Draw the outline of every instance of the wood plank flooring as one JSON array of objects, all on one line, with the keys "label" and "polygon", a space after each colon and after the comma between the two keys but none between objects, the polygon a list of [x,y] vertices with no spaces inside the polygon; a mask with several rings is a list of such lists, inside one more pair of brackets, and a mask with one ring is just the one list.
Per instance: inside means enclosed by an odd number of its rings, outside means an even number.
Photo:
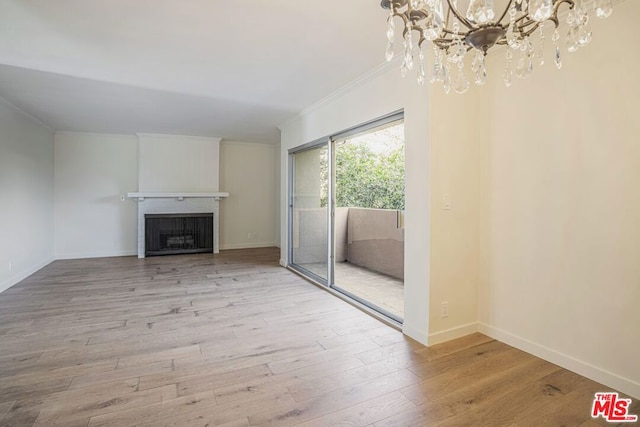
[{"label": "wood plank flooring", "polygon": [[[278,249],[226,251],[218,255],[193,255],[139,259],[131,257],[64,261],[57,261],[0,295],[0,425],[5,426],[363,426],[512,426],[607,425],[602,419],[592,420],[589,414],[594,393],[608,388],[479,334],[426,348],[277,265]],[[634,402],[632,413],[640,413],[638,402]]]}]

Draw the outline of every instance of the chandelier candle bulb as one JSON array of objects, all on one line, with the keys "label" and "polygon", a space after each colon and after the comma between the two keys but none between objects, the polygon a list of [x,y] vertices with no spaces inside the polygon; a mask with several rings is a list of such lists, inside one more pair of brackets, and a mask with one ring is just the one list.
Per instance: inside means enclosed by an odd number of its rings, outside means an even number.
[{"label": "chandelier candle bulb", "polygon": [[[387,38],[386,60],[391,61],[394,55],[394,38],[396,33],[403,35],[404,49],[401,70],[403,76],[414,67],[414,54],[419,54],[417,78],[419,84],[425,84],[426,75],[422,50],[425,41],[431,41],[434,49],[433,70],[428,81],[441,83],[446,93],[453,91],[464,94],[469,88],[469,81],[464,72],[464,65],[470,62],[473,79],[478,86],[486,82],[485,55],[496,46],[507,46],[507,66],[504,76],[505,85],[511,86],[513,73],[524,79],[533,73],[534,63],[541,65],[545,64],[544,56],[545,42],[544,27],[547,22],[551,22],[555,29],[552,38],[556,68],[562,68],[562,59],[559,43],[560,14],[567,13],[565,46],[569,52],[574,52],[590,44],[592,40],[592,33],[588,26],[590,14],[600,18],[608,18],[613,12],[612,0],[504,0],[504,10],[495,9],[494,0],[469,0],[462,2],[455,0],[381,0],[381,6],[389,11]],[[512,66],[513,51],[519,54],[514,70]],[[452,77],[451,64],[457,64],[457,69]],[[458,3],[466,4],[466,10],[460,10]],[[396,24],[402,24],[401,28],[396,29]],[[467,53],[473,56],[466,59]]]}]

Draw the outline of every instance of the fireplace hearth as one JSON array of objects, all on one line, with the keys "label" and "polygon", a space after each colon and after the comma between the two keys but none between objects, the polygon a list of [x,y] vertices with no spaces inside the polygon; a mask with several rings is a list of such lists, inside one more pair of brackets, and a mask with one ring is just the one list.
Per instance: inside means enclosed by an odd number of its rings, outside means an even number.
[{"label": "fireplace hearth", "polygon": [[171,255],[201,253],[214,253],[214,213],[186,213],[184,214],[145,214],[145,256]]}]

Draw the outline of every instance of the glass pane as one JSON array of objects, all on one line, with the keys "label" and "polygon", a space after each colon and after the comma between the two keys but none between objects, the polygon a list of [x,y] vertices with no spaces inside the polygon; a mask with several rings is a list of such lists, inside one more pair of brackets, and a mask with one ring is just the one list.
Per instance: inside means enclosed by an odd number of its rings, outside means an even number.
[{"label": "glass pane", "polygon": [[396,122],[382,128],[378,128],[335,142],[335,196],[336,200],[335,221],[335,288],[400,321],[404,316],[404,185],[405,181],[404,164],[404,124]]},{"label": "glass pane", "polygon": [[328,150],[326,145],[296,153],[293,157],[293,199],[292,222],[292,244],[293,264],[303,268],[327,281],[328,275],[328,160]]}]

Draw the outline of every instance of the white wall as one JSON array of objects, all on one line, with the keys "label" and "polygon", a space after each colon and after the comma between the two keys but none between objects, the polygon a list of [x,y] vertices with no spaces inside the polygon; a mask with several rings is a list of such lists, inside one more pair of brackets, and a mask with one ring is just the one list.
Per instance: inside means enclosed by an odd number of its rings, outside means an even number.
[{"label": "white wall", "polygon": [[279,142],[276,147],[276,158],[275,160],[276,164],[274,176],[274,181],[276,185],[276,215],[274,219],[275,240],[275,244],[277,247],[281,247],[281,241],[280,243],[281,233],[281,228],[280,230],[281,222],[281,210],[281,188],[280,184],[282,169],[280,152],[281,150],[281,146]]},{"label": "white wall", "polygon": [[54,155],[53,132],[40,123],[32,119],[0,100],[0,288],[0,292],[13,285],[52,261],[54,256],[53,221],[53,211],[54,189],[53,183],[54,165]]},{"label": "white wall", "polygon": [[138,158],[137,137],[126,135],[71,133],[62,132],[55,135],[55,254],[57,259],[133,255],[137,254],[137,204],[131,200],[121,201],[122,196],[138,187]]},{"label": "white wall", "polygon": [[618,5],[608,21],[592,20],[594,39],[591,45],[574,54],[565,53],[564,67],[560,72],[550,63],[536,70],[527,81],[516,80],[511,88],[506,89],[501,81],[502,58],[491,58],[491,81],[485,92],[485,104],[489,112],[483,147],[483,168],[482,257],[479,294],[481,329],[491,335],[587,376],[640,398],[640,222],[640,121],[637,116],[640,91],[638,78],[640,34],[635,21],[640,14],[640,1],[627,1]]},{"label": "white wall", "polygon": [[[249,143],[234,141],[222,140],[220,147],[220,189],[230,193],[230,197],[220,201],[220,206],[221,227],[220,244],[221,249],[231,249],[275,246],[278,239],[274,225],[277,220],[277,190],[276,174],[279,150],[277,145]],[[248,237],[250,233],[256,237]]]},{"label": "white wall", "polygon": [[138,186],[139,192],[217,192],[219,188],[219,148],[220,138],[211,138],[177,135],[141,134],[139,136],[138,154],[138,169],[139,175]]},{"label": "white wall", "polygon": [[[221,145],[219,139],[169,135],[120,135],[61,132],[56,135],[55,166],[55,212],[56,258],[79,258],[109,256],[135,255],[137,250],[137,203],[128,199],[122,203],[121,196],[134,191],[213,191],[222,190],[230,193],[230,197],[220,200],[220,249],[276,246],[277,189],[276,178],[278,149],[276,145],[225,141]],[[176,164],[172,164],[175,149],[182,151]],[[172,186],[164,181],[174,178],[179,183]],[[139,174],[139,165],[147,171]],[[196,166],[188,168],[192,159]],[[256,234],[249,239],[248,233]]]},{"label": "white wall", "polygon": [[[419,87],[413,78],[400,79],[398,63],[378,69],[323,101],[281,126],[281,264],[287,259],[287,228],[288,150],[301,145],[402,109],[405,114],[406,161],[405,274],[405,319],[403,329],[406,334],[423,343],[447,339],[467,332],[477,319],[476,306],[477,261],[478,247],[477,220],[477,195],[472,184],[478,179],[478,166],[470,157],[474,154],[472,132],[459,125],[456,114],[435,113],[442,121],[438,123],[430,117],[430,108],[439,108],[438,100],[451,107],[458,108],[457,114],[471,114],[475,104],[470,105],[461,101],[447,100],[440,90],[431,91],[432,101],[428,99],[428,88]],[[445,218],[435,214],[431,204],[441,206],[431,198],[440,194],[442,188],[447,188],[459,208]],[[439,312],[429,314],[430,300],[433,296],[449,302],[451,313],[446,322],[438,322]],[[434,271],[429,270],[435,256],[446,259],[448,263],[438,265]],[[454,240],[448,239],[449,235],[457,236]],[[476,94],[470,93],[469,97],[473,100]],[[436,239],[432,234],[437,229]]]}]

